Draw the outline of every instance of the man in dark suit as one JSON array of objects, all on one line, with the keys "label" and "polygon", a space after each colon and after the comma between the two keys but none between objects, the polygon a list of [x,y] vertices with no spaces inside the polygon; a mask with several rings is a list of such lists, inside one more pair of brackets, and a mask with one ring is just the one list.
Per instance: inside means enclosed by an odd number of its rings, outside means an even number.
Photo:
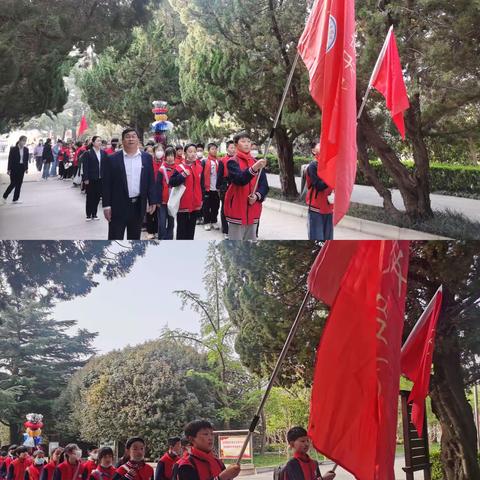
[{"label": "man in dark suit", "polygon": [[140,240],[142,223],[146,212],[153,214],[161,200],[158,196],[155,181],[153,166],[153,160],[150,154],[139,150],[140,141],[137,132],[132,128],[128,128],[122,132],[122,139],[123,149],[106,158],[103,173],[102,190],[104,215],[109,223],[108,240],[123,240],[126,228],[128,240]]},{"label": "man in dark suit", "polygon": [[98,136],[93,136],[91,145],[88,150],[81,155],[80,160],[83,170],[83,180],[86,191],[86,221],[98,220],[97,214],[98,206],[102,193],[102,181],[104,166],[108,155],[101,149],[102,143],[102,139]]},{"label": "man in dark suit", "polygon": [[21,187],[24,179],[24,174],[28,172],[28,167],[29,153],[28,149],[25,145],[28,137],[21,136],[15,147],[11,147],[9,154],[7,172],[10,177],[10,183],[5,192],[2,199],[2,204],[5,204],[8,197],[12,190],[14,190],[13,204],[22,203],[19,200]]}]

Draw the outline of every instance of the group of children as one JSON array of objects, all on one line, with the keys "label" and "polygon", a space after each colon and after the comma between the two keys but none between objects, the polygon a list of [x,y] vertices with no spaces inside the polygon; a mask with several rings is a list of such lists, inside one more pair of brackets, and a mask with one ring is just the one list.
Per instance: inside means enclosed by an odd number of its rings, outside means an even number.
[{"label": "group of children", "polygon": [[[263,202],[269,190],[264,168],[266,164],[265,160],[256,160],[252,154],[252,142],[248,133],[242,132],[227,142],[227,156],[218,158],[218,145],[214,143],[208,144],[206,157],[203,144],[190,143],[185,146],[169,147],[165,150],[161,144],[146,146],[146,151],[152,155],[156,182],[160,189],[162,202],[156,213],[147,216],[147,229],[150,239],[154,239],[158,230],[158,239],[173,239],[175,220],[177,227],[176,240],[194,240],[196,226],[203,223],[205,230],[220,229],[218,222],[219,212],[221,217],[221,226],[224,237],[233,240],[257,239],[259,221]],[[181,187],[183,191],[175,219],[169,214],[168,203],[173,189]]]},{"label": "group of children", "polygon": [[[27,447],[13,445],[5,452],[0,452],[0,480],[232,480],[240,474],[240,467],[237,463],[226,466],[214,453],[214,432],[211,423],[206,420],[195,420],[186,425],[184,438],[176,437],[168,439],[168,450],[157,462],[156,470],[145,461],[146,447],[145,441],[140,437],[132,437],[126,443],[124,456],[114,466],[114,452],[108,447],[92,450],[88,461],[82,462],[82,450],[75,444],[69,444],[63,448],[59,447],[52,452],[51,458],[47,461],[44,451],[40,449],[29,455]],[[317,462],[308,456],[310,441],[305,430],[301,427],[295,427],[288,432],[287,439],[293,451],[293,457],[280,471],[280,480],[331,480],[336,476],[333,471],[322,476]]]}]

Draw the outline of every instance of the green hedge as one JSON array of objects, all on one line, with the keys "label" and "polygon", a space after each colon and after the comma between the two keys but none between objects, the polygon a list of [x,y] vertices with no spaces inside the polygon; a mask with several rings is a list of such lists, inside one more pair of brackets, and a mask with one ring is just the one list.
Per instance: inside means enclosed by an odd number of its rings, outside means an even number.
[{"label": "green hedge", "polygon": [[[480,167],[472,166],[456,165],[433,163],[430,166],[430,179],[432,192],[440,192],[454,194],[458,195],[460,193],[472,195],[480,195]],[[380,161],[374,161],[370,163],[382,182],[389,188],[395,188],[394,183],[384,168]],[[279,174],[278,158],[273,155],[268,155],[268,172],[275,174]],[[306,157],[294,156],[294,165],[295,175],[299,176],[302,165],[309,163],[310,159]],[[357,173],[356,183],[362,185],[370,185],[359,169]],[[412,172],[414,171],[414,162],[404,163],[408,169]]]},{"label": "green hedge", "polygon": [[[430,455],[430,460],[432,464],[432,480],[444,480],[444,477],[442,473],[440,454],[440,450],[436,452],[431,452]],[[480,452],[479,454],[479,466],[480,464]]]}]

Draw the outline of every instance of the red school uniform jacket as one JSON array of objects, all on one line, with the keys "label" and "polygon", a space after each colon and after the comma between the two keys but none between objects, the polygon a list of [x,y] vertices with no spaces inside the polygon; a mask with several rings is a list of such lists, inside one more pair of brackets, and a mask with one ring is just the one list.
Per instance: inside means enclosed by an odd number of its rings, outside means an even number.
[{"label": "red school uniform jacket", "polygon": [[41,474],[43,470],[44,466],[45,465],[37,465],[33,464],[29,466],[28,466],[26,470],[24,479],[27,480],[40,480]]},{"label": "red school uniform jacket", "polygon": [[57,466],[57,464],[52,460],[51,460],[45,465],[44,466],[42,472],[40,476],[40,480],[53,480],[53,478],[54,472]]},{"label": "red school uniform jacket", "polygon": [[95,460],[90,459],[83,463],[84,468],[86,471],[87,478],[89,478],[92,471],[97,468],[97,464]]},{"label": "red school uniform jacket", "polygon": [[114,466],[109,466],[111,467],[106,468],[100,465],[99,464],[91,473],[89,479],[92,480],[112,480],[116,472],[116,470]]},{"label": "red school uniform jacket", "polygon": [[[211,175],[212,169],[216,169],[215,170],[218,180],[219,164],[219,160],[215,157],[211,157],[210,154],[205,162],[204,169],[203,174],[204,172],[204,188],[206,192],[210,191],[212,186],[211,183]],[[213,185],[214,190],[216,190],[216,185]]]},{"label": "red school uniform jacket", "polygon": [[326,184],[323,181],[317,174],[317,161],[313,161],[308,166],[306,174],[307,189],[306,202],[310,211],[322,214],[333,214],[333,205],[329,203],[328,198],[332,191],[332,189]]},{"label": "red school uniform jacket", "polygon": [[[171,177],[168,186],[173,187],[184,184],[186,188],[180,202],[179,213],[187,212],[190,213],[200,210],[202,206],[203,200],[201,182],[202,168],[195,162],[190,165],[184,164],[177,165],[174,172]],[[187,169],[190,173],[190,175],[185,174]]]},{"label": "red school uniform jacket", "polygon": [[[264,169],[261,173],[255,173],[251,168],[255,162],[252,156],[237,150],[237,154],[227,162],[228,171],[228,175],[231,182],[226,192],[224,204],[224,210],[226,219],[230,223],[241,225],[249,225],[258,224],[262,209],[262,203],[268,192],[268,185]],[[248,197],[254,192],[257,176],[260,175],[257,192],[256,190],[257,201],[252,205],[249,204]]]},{"label": "red school uniform jacket", "polygon": [[178,455],[173,455],[167,452],[159,459],[155,473],[155,480],[172,480],[173,476],[173,470],[175,465],[179,459]]},{"label": "red school uniform jacket", "polygon": [[[136,474],[133,472],[129,475],[131,479],[133,475],[135,480],[153,480],[154,476],[154,471],[151,466],[144,462],[139,462],[141,463],[140,468],[136,472]],[[125,475],[129,473],[128,462],[116,469],[115,477],[117,478],[119,477],[123,479],[126,478],[129,478]]]},{"label": "red school uniform jacket", "polygon": [[212,452],[208,453],[192,448],[191,454],[187,457],[182,457],[178,462],[178,480],[210,480],[217,479],[219,474],[226,468],[222,461],[215,457]]},{"label": "red school uniform jacket", "polygon": [[60,463],[54,471],[53,480],[87,480],[86,470],[81,462],[74,465],[71,465],[66,459],[64,462]]},{"label": "red school uniform jacket", "polygon": [[26,458],[22,459],[16,457],[10,464],[7,475],[7,480],[24,480],[26,470],[29,466]]},{"label": "red school uniform jacket", "polygon": [[175,165],[169,165],[165,162],[163,162],[159,170],[159,174],[157,178],[157,183],[159,183],[161,187],[162,197],[162,204],[167,204],[168,202],[170,190],[169,183],[171,177],[176,170]]}]

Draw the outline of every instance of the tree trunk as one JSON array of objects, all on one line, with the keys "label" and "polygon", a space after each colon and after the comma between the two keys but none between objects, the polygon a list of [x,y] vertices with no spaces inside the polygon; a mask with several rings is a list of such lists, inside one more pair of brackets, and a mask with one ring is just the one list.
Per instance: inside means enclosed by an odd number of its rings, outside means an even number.
[{"label": "tree trunk", "polygon": [[392,199],[392,195],[389,189],[382,184],[375,171],[369,163],[368,152],[366,141],[360,130],[358,131],[357,140],[358,154],[359,168],[372,185],[383,199],[383,205],[386,211],[394,216],[398,217],[400,213],[398,209],[394,205]]},{"label": "tree trunk", "polygon": [[10,442],[13,444],[21,445],[23,443],[22,439],[21,430],[21,425],[17,423],[12,423],[9,425],[10,437]]},{"label": "tree trunk", "polygon": [[408,136],[412,143],[414,161],[416,166],[415,177],[416,182],[419,208],[422,211],[425,218],[433,218],[433,212],[431,208],[430,195],[429,166],[429,157],[422,133],[420,98],[418,93],[412,97],[410,107],[406,114],[406,127]]},{"label": "tree trunk", "polygon": [[[432,409],[440,422],[442,431],[441,442],[441,454],[442,466],[446,480],[465,480],[480,479],[480,469],[477,456],[477,450],[476,431],[472,409],[466,397],[460,350],[458,342],[458,333],[455,328],[442,328],[442,325],[452,326],[452,321],[443,321],[440,316],[434,358],[434,374],[431,380],[430,395],[432,402]],[[448,315],[447,305],[454,305],[455,301],[448,289],[444,289],[444,308],[442,308],[442,315]]]},{"label": "tree trunk", "polygon": [[293,142],[291,141],[285,128],[280,125],[275,131],[275,138],[277,146],[280,178],[282,193],[288,198],[295,198],[298,196],[298,192],[295,180],[294,164],[293,159]]},{"label": "tree trunk", "polygon": [[413,177],[405,166],[401,162],[394,150],[390,147],[380,135],[371,119],[369,118],[368,113],[364,111],[359,121],[358,126],[361,135],[365,141],[375,152],[381,160],[383,165],[400,191],[404,204],[407,215],[414,221],[432,217],[432,212],[430,208],[430,203],[425,201],[429,194],[428,187],[428,176],[426,189],[424,183],[419,183],[419,178],[423,179],[423,173],[419,176]]},{"label": "tree trunk", "polygon": [[260,455],[264,455],[265,454],[266,444],[266,416],[264,411],[262,408],[261,415],[261,421],[262,427],[261,436]]}]

